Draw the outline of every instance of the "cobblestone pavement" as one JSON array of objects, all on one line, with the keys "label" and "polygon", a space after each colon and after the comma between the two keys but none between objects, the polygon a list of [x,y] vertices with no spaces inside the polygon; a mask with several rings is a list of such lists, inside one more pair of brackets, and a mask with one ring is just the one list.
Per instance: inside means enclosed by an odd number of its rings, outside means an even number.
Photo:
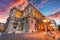
[{"label": "cobblestone pavement", "polygon": [[4,34],[0,35],[0,40],[54,40],[50,37],[46,36],[42,33],[27,33],[23,34]]}]

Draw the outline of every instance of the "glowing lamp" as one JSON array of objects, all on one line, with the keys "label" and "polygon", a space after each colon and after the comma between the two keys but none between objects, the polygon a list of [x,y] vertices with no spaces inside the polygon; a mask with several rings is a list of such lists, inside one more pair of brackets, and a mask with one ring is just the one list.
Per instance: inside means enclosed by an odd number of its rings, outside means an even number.
[{"label": "glowing lamp", "polygon": [[44,23],[51,21],[47,19],[44,19],[43,22],[46,22]]},{"label": "glowing lamp", "polygon": [[54,24],[50,24],[50,26],[54,26]]},{"label": "glowing lamp", "polygon": [[50,21],[51,20],[45,19],[42,21],[46,23]]}]

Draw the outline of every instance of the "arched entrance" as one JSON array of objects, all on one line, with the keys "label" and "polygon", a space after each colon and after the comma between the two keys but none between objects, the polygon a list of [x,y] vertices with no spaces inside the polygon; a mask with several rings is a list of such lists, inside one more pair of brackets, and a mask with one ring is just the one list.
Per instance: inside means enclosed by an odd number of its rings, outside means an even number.
[{"label": "arched entrance", "polygon": [[17,26],[17,22],[16,22],[14,23],[13,24],[13,31],[12,29],[13,33],[15,33]]},{"label": "arched entrance", "polygon": [[43,22],[37,22],[37,30],[38,32],[45,31],[45,28]]}]

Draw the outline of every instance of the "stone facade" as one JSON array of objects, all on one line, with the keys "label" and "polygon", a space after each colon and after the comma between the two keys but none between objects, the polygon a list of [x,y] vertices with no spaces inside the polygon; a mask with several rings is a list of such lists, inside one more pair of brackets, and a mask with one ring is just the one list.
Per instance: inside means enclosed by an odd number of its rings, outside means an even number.
[{"label": "stone facade", "polygon": [[[43,21],[41,21],[45,19],[45,16],[40,12],[33,5],[30,4],[22,11],[15,7],[14,7],[10,10],[10,14],[9,16],[6,23],[6,26],[7,27],[6,29],[5,32],[7,32],[7,33],[27,33],[28,32],[28,33],[37,32],[38,30],[42,29],[42,30],[45,29],[45,24],[43,24]],[[39,27],[38,24],[40,25],[40,27],[43,27],[39,29]],[[39,24],[40,23],[40,24]]]},{"label": "stone facade", "polygon": [[3,32],[5,27],[4,28],[5,24],[6,23],[0,23],[0,32]]}]

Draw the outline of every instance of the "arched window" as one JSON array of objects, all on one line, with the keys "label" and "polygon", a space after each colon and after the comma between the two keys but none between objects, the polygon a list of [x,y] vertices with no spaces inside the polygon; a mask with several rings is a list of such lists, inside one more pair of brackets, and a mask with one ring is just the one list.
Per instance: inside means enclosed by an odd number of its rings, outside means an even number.
[{"label": "arched window", "polygon": [[32,11],[33,14],[31,15],[36,16],[36,11],[32,10]]},{"label": "arched window", "polygon": [[14,24],[13,22],[13,28],[16,29],[17,25],[16,21]]},{"label": "arched window", "polygon": [[19,11],[16,11],[15,17],[18,18],[20,18],[20,14],[21,15]]},{"label": "arched window", "polygon": [[23,12],[23,17],[26,16],[26,11]]},{"label": "arched window", "polygon": [[32,25],[33,24],[33,20],[31,20]]}]

